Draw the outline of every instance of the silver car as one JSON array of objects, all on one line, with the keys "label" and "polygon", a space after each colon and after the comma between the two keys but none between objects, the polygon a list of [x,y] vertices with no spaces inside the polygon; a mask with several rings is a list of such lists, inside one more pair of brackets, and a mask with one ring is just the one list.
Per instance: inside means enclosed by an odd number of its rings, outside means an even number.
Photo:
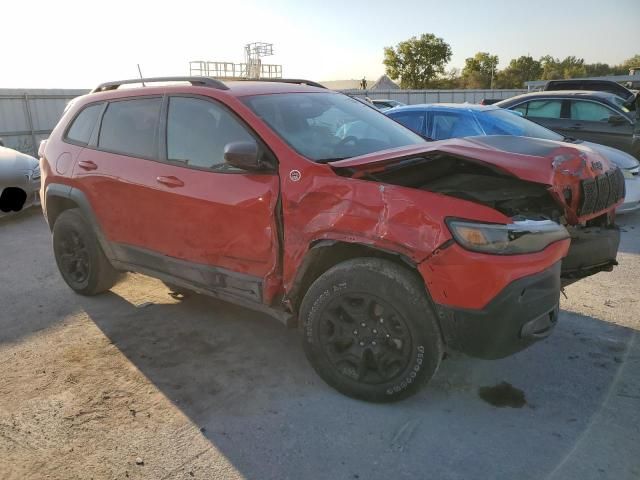
[{"label": "silver car", "polygon": [[40,184],[40,169],[38,160],[31,156],[0,145],[0,217],[8,215],[12,213],[18,212],[31,206],[40,204],[39,196]]}]

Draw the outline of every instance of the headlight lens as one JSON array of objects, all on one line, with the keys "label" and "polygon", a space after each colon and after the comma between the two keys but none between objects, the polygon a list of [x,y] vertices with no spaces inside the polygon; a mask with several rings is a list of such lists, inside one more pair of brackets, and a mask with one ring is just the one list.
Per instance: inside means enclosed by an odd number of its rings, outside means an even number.
[{"label": "headlight lens", "polygon": [[466,249],[478,252],[503,255],[530,253],[541,251],[550,244],[571,237],[564,226],[550,220],[530,220],[516,221],[511,224],[484,224],[466,220],[448,219],[447,224],[456,242]]},{"label": "headlight lens", "polygon": [[623,175],[625,179],[630,179],[637,178],[638,176],[639,171],[639,167],[633,167],[633,168],[621,170],[623,171]]}]

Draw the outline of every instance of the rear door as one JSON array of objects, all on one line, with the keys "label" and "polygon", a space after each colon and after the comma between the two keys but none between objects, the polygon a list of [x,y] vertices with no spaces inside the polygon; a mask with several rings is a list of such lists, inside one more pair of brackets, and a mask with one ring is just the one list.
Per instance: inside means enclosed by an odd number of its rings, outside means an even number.
[{"label": "rear door", "polygon": [[[609,107],[599,102],[588,100],[570,100],[570,109],[571,128],[575,133],[573,136],[589,141],[610,146],[624,150],[630,151],[632,142],[633,126],[630,121]],[[612,115],[622,117],[621,121],[613,122],[609,121]]]},{"label": "rear door", "polygon": [[541,125],[557,132],[565,136],[573,136],[571,132],[569,115],[567,111],[567,106],[562,99],[536,99],[518,105],[511,109],[521,112],[524,117]]}]

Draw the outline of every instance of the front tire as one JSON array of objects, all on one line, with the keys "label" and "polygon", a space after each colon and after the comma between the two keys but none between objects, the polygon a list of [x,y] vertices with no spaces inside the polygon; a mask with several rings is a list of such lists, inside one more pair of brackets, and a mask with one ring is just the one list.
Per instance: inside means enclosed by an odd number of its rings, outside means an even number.
[{"label": "front tire", "polygon": [[92,296],[110,289],[117,281],[119,277],[118,271],[114,269],[104,254],[96,236],[78,209],[70,209],[62,212],[56,220],[53,229],[53,246],[56,263],[65,282],[78,294]]},{"label": "front tire", "polygon": [[429,298],[420,279],[407,269],[387,260],[375,258],[360,258],[340,263],[321,275],[310,287],[301,304],[300,313],[303,329],[303,345],[308,359],[321,378],[335,389],[348,396],[368,401],[379,402],[397,401],[413,394],[435,374],[443,354],[442,340]]}]

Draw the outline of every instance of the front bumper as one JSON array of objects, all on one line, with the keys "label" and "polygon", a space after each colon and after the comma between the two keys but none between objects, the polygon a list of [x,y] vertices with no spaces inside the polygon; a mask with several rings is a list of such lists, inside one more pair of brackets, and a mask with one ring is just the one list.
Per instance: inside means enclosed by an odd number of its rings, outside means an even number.
[{"label": "front bumper", "polygon": [[503,358],[527,347],[533,343],[548,336],[557,322],[559,310],[560,280],[561,262],[557,262],[549,268],[539,273],[518,279],[508,285],[483,308],[476,310],[455,308],[441,305],[435,305],[438,315],[445,342],[448,347],[474,357],[489,359]]},{"label": "front bumper", "polygon": [[568,227],[571,237],[571,244],[567,255],[562,262],[562,277],[563,285],[567,285],[578,280],[602,271],[610,271],[617,263],[616,258],[620,241],[620,231],[616,226],[602,227]]},{"label": "front bumper", "polygon": [[625,213],[629,213],[640,209],[640,178],[627,178],[625,181],[625,189],[626,191],[624,201],[616,210],[616,213],[620,214]]}]

